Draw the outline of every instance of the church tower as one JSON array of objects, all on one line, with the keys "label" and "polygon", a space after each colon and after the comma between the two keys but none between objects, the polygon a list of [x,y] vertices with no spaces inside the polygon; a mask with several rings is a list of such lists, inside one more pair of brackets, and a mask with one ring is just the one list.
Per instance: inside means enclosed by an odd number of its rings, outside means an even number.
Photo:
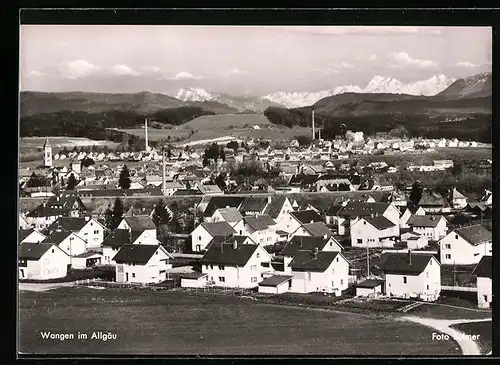
[{"label": "church tower", "polygon": [[52,148],[48,139],[49,138],[47,138],[44,144],[44,166],[47,167],[52,167]]}]

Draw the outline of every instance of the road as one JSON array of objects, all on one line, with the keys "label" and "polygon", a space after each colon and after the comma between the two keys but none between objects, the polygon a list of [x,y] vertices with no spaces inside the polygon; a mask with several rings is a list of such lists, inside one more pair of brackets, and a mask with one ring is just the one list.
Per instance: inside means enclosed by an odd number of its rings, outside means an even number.
[{"label": "road", "polygon": [[408,316],[401,319],[421,324],[432,328],[453,338],[459,345],[462,351],[463,355],[481,355],[481,352],[476,342],[468,337],[463,333],[454,329],[450,328],[450,326],[463,323],[491,321],[491,318],[473,320],[473,319],[445,320],[441,320],[428,318],[424,318],[412,316]]}]

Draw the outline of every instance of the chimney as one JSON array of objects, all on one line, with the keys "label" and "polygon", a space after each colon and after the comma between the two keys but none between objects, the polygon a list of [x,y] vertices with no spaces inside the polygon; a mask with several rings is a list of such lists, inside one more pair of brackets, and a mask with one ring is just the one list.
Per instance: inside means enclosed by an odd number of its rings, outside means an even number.
[{"label": "chimney", "polygon": [[313,251],[313,256],[316,261],[318,257],[318,251],[319,251],[317,247],[315,247]]},{"label": "chimney", "polygon": [[412,255],[411,250],[408,250],[408,256],[409,264],[411,267],[412,263]]},{"label": "chimney", "polygon": [[314,142],[315,138],[315,124],[314,113],[314,109],[312,109],[312,139]]},{"label": "chimney", "polygon": [[328,237],[329,236],[325,233],[323,236],[324,239],[327,239]]},{"label": "chimney", "polygon": [[89,221],[90,219],[90,217],[89,216],[85,216],[85,221]]},{"label": "chimney", "polygon": [[234,239],[233,244],[233,249],[236,250],[237,248],[237,241],[238,240]]}]

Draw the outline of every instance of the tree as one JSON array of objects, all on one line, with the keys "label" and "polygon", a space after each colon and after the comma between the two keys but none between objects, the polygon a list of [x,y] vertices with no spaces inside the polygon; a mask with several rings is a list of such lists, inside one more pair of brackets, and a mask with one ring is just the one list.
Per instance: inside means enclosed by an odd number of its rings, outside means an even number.
[{"label": "tree", "polygon": [[68,178],[66,188],[68,190],[74,190],[78,182],[77,181],[73,173],[72,172]]},{"label": "tree", "polygon": [[460,160],[456,160],[458,161],[454,161],[454,164],[451,170],[451,174],[456,177],[462,175],[463,173],[463,162]]},{"label": "tree", "polygon": [[169,223],[169,228],[171,232],[176,233],[182,233],[182,231],[183,229],[176,216],[174,214],[171,219]]},{"label": "tree", "polygon": [[410,201],[414,204],[418,204],[422,196],[423,190],[421,186],[420,185],[419,181],[414,181],[416,182],[413,182],[411,191],[410,196]]},{"label": "tree", "polygon": [[159,199],[155,207],[152,218],[156,226],[159,227],[163,225],[165,225],[169,223],[172,217],[170,215],[168,210],[167,210],[164,202],[163,199]]},{"label": "tree", "polygon": [[239,147],[238,142],[236,141],[229,141],[231,142],[227,143],[226,148],[231,149],[232,149],[236,152]]},{"label": "tree", "polygon": [[300,135],[296,137],[296,139],[298,142],[300,146],[306,146],[310,144],[312,140],[311,141],[311,137],[303,135]]},{"label": "tree", "polygon": [[109,230],[113,229],[113,221],[114,223],[113,216],[113,211],[110,206],[108,206],[104,213],[104,223],[105,227],[109,229]]},{"label": "tree", "polygon": [[125,164],[122,170],[121,170],[119,178],[119,182],[118,184],[121,189],[129,189],[131,184],[130,174],[128,169],[126,165]]},{"label": "tree", "polygon": [[86,158],[82,159],[81,164],[83,167],[87,167],[95,164],[95,162],[92,158],[84,157]]},{"label": "tree", "polygon": [[225,153],[223,148],[221,148],[219,154],[220,159],[225,162],[226,160],[226,158]]},{"label": "tree", "polygon": [[116,198],[114,204],[112,212],[111,227],[112,230],[116,228],[122,220],[124,212],[123,209],[123,204],[120,198]]},{"label": "tree", "polygon": [[226,187],[226,182],[225,184],[224,176],[221,174],[220,174],[215,178],[214,183],[223,191],[224,191]]},{"label": "tree", "polygon": [[44,182],[42,177],[33,172],[29,179],[27,183],[27,187],[37,187],[44,186]]},{"label": "tree", "polygon": [[203,167],[205,167],[209,165],[210,165],[210,160],[208,156],[207,150],[205,150],[205,152],[203,156],[203,162],[202,160]]}]

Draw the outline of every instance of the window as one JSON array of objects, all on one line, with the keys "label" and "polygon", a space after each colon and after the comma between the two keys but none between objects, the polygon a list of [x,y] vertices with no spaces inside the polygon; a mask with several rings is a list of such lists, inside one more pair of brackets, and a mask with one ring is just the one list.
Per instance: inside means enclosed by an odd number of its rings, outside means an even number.
[{"label": "window", "polygon": [[94,230],[94,234],[99,234],[99,230]]},{"label": "window", "polygon": [[456,233],[455,238],[456,239],[458,239],[458,235]]},{"label": "window", "polygon": [[343,285],[343,279],[341,279],[340,284]]},{"label": "window", "polygon": [[210,265],[210,269],[213,270],[213,265]]},{"label": "window", "polygon": [[242,235],[242,230],[239,230],[239,235]]},{"label": "window", "polygon": [[92,223],[91,221],[90,226],[93,226],[93,222]]},{"label": "window", "polygon": [[429,278],[429,272],[426,272],[426,277]]},{"label": "window", "polygon": [[135,273],[132,273],[132,278],[135,278]]},{"label": "window", "polygon": [[447,259],[451,259],[451,254],[446,254],[445,257]]},{"label": "window", "polygon": [[54,253],[54,249],[52,249],[51,252]]},{"label": "window", "polygon": [[256,256],[258,258],[260,258],[260,253],[257,253]]},{"label": "window", "polygon": [[334,281],[332,281],[332,287],[335,287]]},{"label": "window", "polygon": [[198,236],[198,240],[201,241],[201,236]]},{"label": "window", "polygon": [[158,251],[156,251],[155,254],[158,255]]},{"label": "window", "polygon": [[363,221],[363,224],[366,225],[366,221]]},{"label": "window", "polygon": [[251,267],[251,271],[256,271],[257,269],[257,265],[252,265]]},{"label": "window", "polygon": [[362,243],[362,239],[360,238],[358,238],[357,241],[357,243]]},{"label": "window", "polygon": [[336,262],[340,261],[339,260],[338,256],[336,259]]},{"label": "window", "polygon": [[334,243],[330,242],[330,246],[333,246],[333,244]]},{"label": "window", "polygon": [[219,270],[224,270],[224,265],[218,265]]},{"label": "window", "polygon": [[312,273],[308,272],[308,280],[311,281],[311,274]]},{"label": "window", "polygon": [[451,249],[451,244],[446,244],[445,247],[447,249]]},{"label": "window", "polygon": [[257,277],[252,277],[251,280],[252,283],[257,282]]},{"label": "window", "polygon": [[218,280],[219,278],[219,282],[225,282],[225,277],[219,277]]},{"label": "window", "polygon": [[427,290],[429,290],[429,285],[426,286]]},{"label": "window", "polygon": [[[87,236],[88,234],[88,232],[85,232],[84,235]],[[70,239],[71,239],[71,238],[70,237]]]},{"label": "window", "polygon": [[407,282],[407,277],[405,276],[403,276],[403,283],[406,284]]}]

